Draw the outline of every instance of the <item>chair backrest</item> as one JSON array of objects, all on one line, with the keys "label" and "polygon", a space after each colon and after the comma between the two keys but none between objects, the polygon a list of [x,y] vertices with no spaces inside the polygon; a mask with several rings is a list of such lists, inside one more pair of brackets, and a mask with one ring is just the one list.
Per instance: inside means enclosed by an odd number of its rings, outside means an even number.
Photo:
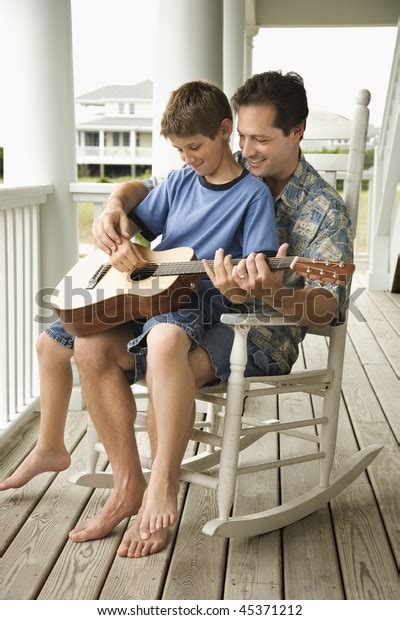
[{"label": "chair backrest", "polygon": [[357,96],[356,105],[352,121],[340,115],[320,112],[310,112],[302,145],[303,151],[321,149],[321,142],[327,140],[335,141],[336,145],[348,148],[348,153],[333,154],[329,153],[304,153],[307,160],[332,186],[336,187],[337,173],[341,172],[345,174],[344,187],[344,199],[352,224],[352,231],[355,238],[358,215],[359,196],[363,169],[368,127],[370,94],[368,90],[360,90]]}]

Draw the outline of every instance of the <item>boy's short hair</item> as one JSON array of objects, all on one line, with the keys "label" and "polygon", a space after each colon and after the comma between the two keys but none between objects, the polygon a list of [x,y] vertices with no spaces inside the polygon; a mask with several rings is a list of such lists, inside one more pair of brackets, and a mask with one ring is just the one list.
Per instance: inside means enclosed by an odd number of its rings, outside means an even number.
[{"label": "boy's short hair", "polygon": [[161,134],[165,137],[171,136],[184,137],[200,134],[213,139],[217,134],[224,119],[232,119],[232,111],[226,95],[216,86],[210,83],[201,81],[192,81],[184,84],[172,92],[161,120]]},{"label": "boy's short hair", "polygon": [[276,112],[274,126],[281,129],[286,136],[303,121],[305,122],[309,112],[306,93],[302,77],[293,71],[283,75],[281,71],[270,71],[251,76],[236,92],[232,98],[233,109],[237,112],[241,106],[260,105],[274,105]]}]

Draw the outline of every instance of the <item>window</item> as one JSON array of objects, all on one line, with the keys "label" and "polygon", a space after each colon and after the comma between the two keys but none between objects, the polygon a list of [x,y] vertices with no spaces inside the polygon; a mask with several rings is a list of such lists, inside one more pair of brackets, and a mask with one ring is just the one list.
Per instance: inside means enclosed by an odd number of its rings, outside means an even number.
[{"label": "window", "polygon": [[124,103],[119,103],[118,106],[118,110],[120,115],[123,115],[124,114],[124,110],[125,106]]},{"label": "window", "polygon": [[138,131],[136,134],[136,147],[139,147],[140,145],[140,134]]},{"label": "window", "polygon": [[129,113],[130,115],[134,115],[135,113],[135,105],[134,103],[130,103],[129,106]]},{"label": "window", "polygon": [[85,132],[85,146],[99,146],[99,133],[97,132]]},{"label": "window", "polygon": [[117,132],[113,132],[112,135],[113,142],[113,146],[119,146],[119,133]]},{"label": "window", "polygon": [[130,145],[130,136],[129,132],[123,132],[123,146],[125,147],[129,147]]}]

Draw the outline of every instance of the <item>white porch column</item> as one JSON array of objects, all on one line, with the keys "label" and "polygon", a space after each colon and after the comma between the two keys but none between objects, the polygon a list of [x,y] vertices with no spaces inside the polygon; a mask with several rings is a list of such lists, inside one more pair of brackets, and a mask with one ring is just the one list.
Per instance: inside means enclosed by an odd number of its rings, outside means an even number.
[{"label": "white porch column", "polygon": [[259,30],[259,26],[246,26],[246,43],[245,66],[245,79],[250,78],[253,74],[253,67],[252,69],[253,61],[253,48],[254,44],[253,39],[258,34]]},{"label": "white porch column", "polygon": [[222,0],[158,0],[156,9],[157,23],[156,39],[157,47],[155,56],[157,60],[155,71],[153,103],[153,147],[152,166],[153,174],[164,175],[170,170],[181,166],[179,158],[165,139],[159,136],[161,117],[170,93],[186,81],[203,79],[213,82],[222,88],[222,61],[223,53]]},{"label": "white porch column", "polygon": [[41,209],[41,287],[54,286],[78,258],[78,228],[77,211],[69,191],[69,183],[76,181],[76,157],[70,0],[20,0],[13,2],[0,0],[0,11],[2,23],[2,44],[7,53],[1,55],[5,61],[2,65],[6,127],[4,146],[5,184],[14,185],[53,184],[54,192]]},{"label": "white porch column", "polygon": [[241,0],[224,0],[223,7],[223,85],[225,93],[230,100],[238,87],[244,82],[244,59],[245,37],[245,3]]}]

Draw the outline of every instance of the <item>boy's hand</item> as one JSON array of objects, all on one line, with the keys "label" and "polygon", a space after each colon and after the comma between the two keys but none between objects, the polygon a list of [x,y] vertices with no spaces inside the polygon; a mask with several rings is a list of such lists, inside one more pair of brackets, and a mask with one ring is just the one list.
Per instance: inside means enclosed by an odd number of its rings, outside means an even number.
[{"label": "boy's hand", "polygon": [[[272,299],[276,291],[283,288],[283,280],[284,270],[271,271],[267,263],[263,254],[256,254],[253,252],[247,258],[242,260],[237,266],[233,267],[232,274],[232,278],[235,284],[245,291],[258,298],[268,299]],[[276,257],[285,257],[289,245],[286,243],[280,246],[277,253]]]},{"label": "boy's hand", "polygon": [[111,263],[114,268],[121,272],[128,272],[134,269],[139,269],[144,267],[148,263],[142,256],[136,245],[127,239],[123,239],[121,242],[111,254]]},{"label": "boy's hand", "polygon": [[203,265],[208,276],[215,287],[219,289],[222,294],[234,304],[243,303],[250,297],[248,293],[240,289],[236,284],[232,277],[232,272],[234,268],[231,259],[231,255],[224,256],[224,251],[220,249],[215,252],[213,270],[208,264],[206,260],[202,261]]},{"label": "boy's hand", "polygon": [[92,232],[95,244],[102,250],[110,255],[114,252],[124,239],[128,241],[130,237],[129,230],[129,220],[123,208],[122,201],[117,198],[112,198],[108,203],[104,210],[94,221],[92,227]]}]

